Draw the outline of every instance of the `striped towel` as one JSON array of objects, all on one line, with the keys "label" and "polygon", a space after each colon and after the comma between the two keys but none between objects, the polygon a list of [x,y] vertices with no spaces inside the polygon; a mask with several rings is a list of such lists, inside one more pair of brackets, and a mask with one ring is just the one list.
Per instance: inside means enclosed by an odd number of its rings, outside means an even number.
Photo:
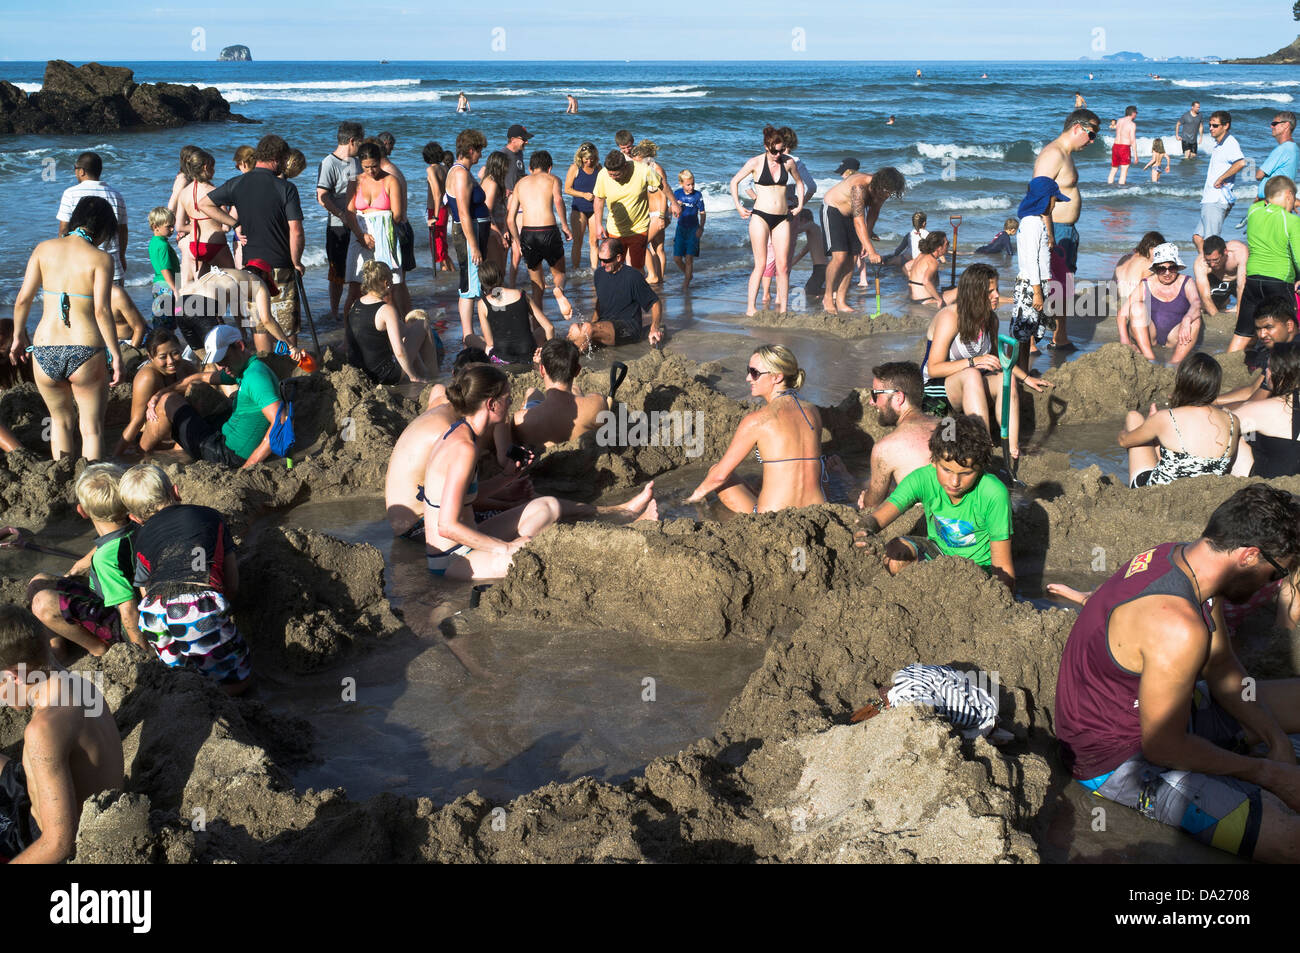
[{"label": "striped towel", "polygon": [[938,666],[913,663],[893,675],[893,686],[886,695],[890,707],[906,704],[931,706],[941,716],[963,731],[964,736],[986,735],[994,728],[998,712],[998,702],[976,683],[986,683],[981,673],[964,673],[949,666]]}]

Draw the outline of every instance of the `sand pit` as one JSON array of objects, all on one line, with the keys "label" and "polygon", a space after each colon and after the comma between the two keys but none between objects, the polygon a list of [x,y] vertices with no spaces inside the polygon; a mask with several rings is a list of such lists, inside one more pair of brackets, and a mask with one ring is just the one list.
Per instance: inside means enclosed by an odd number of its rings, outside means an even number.
[{"label": "sand pit", "polygon": [[[445,804],[386,793],[355,802],[336,790],[297,792],[290,777],[295,766],[323,757],[306,722],[251,697],[230,700],[194,674],[169,670],[126,645],[77,667],[102,673],[128,751],[126,788],[90,800],[78,839],[78,862],[345,861],[763,861],[1036,862],[1049,813],[1065,783],[1051,729],[1058,659],[1075,616],[1013,600],[1005,588],[968,563],[947,558],[891,578],[879,567],[879,543],[856,550],[852,509],[829,505],[722,522],[677,519],[650,526],[562,525],[538,535],[476,609],[446,622],[447,634],[488,626],[598,628],[639,640],[766,646],[763,658],[710,734],[616,785],[587,778],[548,784],[499,805],[473,792]],[[208,465],[168,466],[186,500],[221,509],[237,533],[248,591],[236,608],[258,669],[285,685],[301,673],[343,671],[340,662],[381,643],[419,642],[386,598],[384,557],[372,547],[267,524],[262,517],[300,504],[377,490],[394,439],[425,402],[370,385],[329,357],[325,372],[302,380],[295,400],[299,432],[312,453],[289,470],[280,463],[234,474]],[[1197,536],[1212,509],[1246,481],[1211,477],[1132,492],[1096,468],[1072,470],[1063,452],[1026,456],[1015,501],[1017,571],[1105,576],[1132,554],[1161,541]],[[538,489],[588,499],[721,454],[746,407],[717,391],[718,367],[653,351],[633,363],[619,397],[630,409],[703,413],[699,457],[687,457],[685,446],[605,448],[591,440],[549,451],[535,469]],[[860,726],[846,720],[904,665],[915,660],[996,674],[1002,721],[1015,738],[1002,749],[962,740],[924,710],[891,710]],[[1174,372],[1135,361],[1126,348],[1112,344],[1054,371],[1057,420],[1117,419],[1120,411],[1168,393]],[[0,506],[16,521],[38,528],[72,519],[75,465],[19,452],[0,457]],[[823,411],[827,452],[864,455],[884,432],[860,389]],[[1266,614],[1259,616],[1245,656],[1261,676],[1293,673],[1295,646],[1271,638]],[[0,419],[17,420],[27,442],[38,410],[20,387],[0,398]],[[0,711],[0,749],[15,754],[24,717]],[[604,393],[608,374],[585,371],[580,386]],[[1246,380],[1235,358],[1225,361],[1225,387]],[[23,580],[0,579],[0,592],[14,599]],[[1025,404],[1046,422],[1045,397]],[[1300,476],[1277,484],[1300,492]],[[517,391],[536,376],[517,374]]]}]

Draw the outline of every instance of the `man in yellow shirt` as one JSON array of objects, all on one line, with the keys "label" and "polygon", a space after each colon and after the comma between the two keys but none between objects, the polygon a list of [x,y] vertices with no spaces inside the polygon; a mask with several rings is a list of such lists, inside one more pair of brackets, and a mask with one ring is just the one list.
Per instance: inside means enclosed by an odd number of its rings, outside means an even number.
[{"label": "man in yellow shirt", "polygon": [[662,187],[659,176],[618,150],[612,150],[607,156],[604,168],[598,173],[593,192],[593,218],[597,223],[597,242],[609,237],[618,237],[627,253],[627,263],[639,272],[644,266],[650,216],[648,196],[649,186]]}]

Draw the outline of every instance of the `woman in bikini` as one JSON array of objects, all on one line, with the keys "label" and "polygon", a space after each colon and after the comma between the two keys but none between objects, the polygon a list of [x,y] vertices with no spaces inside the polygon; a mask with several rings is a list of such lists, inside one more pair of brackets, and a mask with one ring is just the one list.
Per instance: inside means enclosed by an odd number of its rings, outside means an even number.
[{"label": "woman in bikini", "polygon": [[504,578],[515,553],[545,528],[560,520],[604,516],[619,523],[658,518],[650,482],[627,504],[600,507],[542,496],[476,524],[472,505],[479,491],[478,458],[490,445],[492,428],[508,421],[511,398],[509,376],[500,368],[481,364],[468,367],[446,387],[446,396],[458,418],[436,442],[429,456],[418,498],[425,503],[424,523],[428,570],[436,575],[462,580]]},{"label": "woman in bikini", "polygon": [[957,295],[956,288],[941,293],[938,288],[939,261],[947,252],[947,236],[943,233],[935,230],[918,241],[918,256],[904,263],[903,270],[908,280],[910,300],[941,308],[954,303]]},{"label": "woman in bikini", "polygon": [[[988,425],[991,421],[990,402],[994,408],[998,423],[1002,421],[1002,369],[1000,359],[994,351],[999,327],[996,309],[999,299],[997,270],[978,262],[966,268],[959,279],[955,303],[942,308],[932,320],[928,330],[922,369],[926,398],[945,400],[953,413],[976,414]],[[1011,386],[1008,431],[1010,455],[1019,458],[1019,387]],[[1012,371],[1014,379],[1040,393],[1050,384],[1041,378],[1030,376],[1017,365]]]},{"label": "woman in bikini", "polygon": [[[822,424],[818,408],[797,395],[805,376],[792,352],[780,345],[765,345],[756,349],[748,361],[747,375],[752,396],[762,398],[767,404],[743,418],[726,452],[686,501],[691,504],[703,501],[709,493],[717,491],[719,501],[735,513],[757,513],[824,503],[825,467],[821,444]],[[732,474],[752,451],[763,467],[761,490],[746,484]]]},{"label": "woman in bikini", "polygon": [[211,181],[215,171],[215,160],[211,154],[203,150],[198,150],[191,155],[189,168],[190,184],[182,191],[178,205],[177,218],[177,231],[188,228],[190,237],[181,244],[187,253],[182,267],[181,286],[182,293],[187,291],[189,285],[212,267],[235,268],[235,261],[227,243],[224,227],[198,212],[199,201],[214,188]]},{"label": "woman in bikini", "polygon": [[345,221],[353,236],[348,253],[348,294],[344,309],[345,318],[361,296],[362,271],[366,262],[373,260],[389,265],[394,285],[401,283],[400,253],[395,224],[405,213],[405,195],[397,177],[383,170],[384,155],[381,146],[368,140],[358,148],[361,169],[347,207]]},{"label": "woman in bikini", "polygon": [[1213,404],[1219,393],[1222,376],[1221,366],[1211,355],[1198,352],[1185,359],[1178,367],[1169,410],[1160,411],[1153,402],[1146,417],[1136,411],[1128,411],[1124,429],[1118,436],[1119,445],[1129,451],[1130,487],[1166,485],[1182,478],[1227,474],[1237,452],[1241,429],[1234,414]]},{"label": "woman in bikini", "polygon": [[51,416],[50,441],[53,460],[73,452],[78,424],[82,440],[81,455],[92,461],[104,458],[103,431],[108,388],[120,380],[122,358],[113,320],[110,289],[114,272],[111,257],[98,246],[117,233],[117,220],[110,204],[102,198],[90,196],[81,199],[71,215],[68,235],[39,243],[29,258],[23,283],[14,304],[15,333],[9,356],[11,365],[26,359],[28,344],[26,322],[37,291],[43,292],[43,313],[32,340],[31,354],[35,361],[34,379]]},{"label": "woman in bikini", "polygon": [[149,359],[138,368],[132,386],[132,405],[131,418],[113,455],[119,456],[136,451],[147,453],[170,441],[170,423],[161,417],[151,422],[146,421],[146,412],[151,397],[161,389],[197,372],[198,368],[181,356],[182,346],[173,332],[164,327],[151,332],[144,343]]},{"label": "woman in bikini", "polygon": [[[729,183],[733,201],[742,219],[749,219],[749,232],[754,262],[749,281],[746,315],[756,314],[754,303],[766,265],[769,239],[774,246],[777,285],[776,310],[784,312],[788,307],[789,268],[792,219],[803,209],[806,187],[798,173],[794,160],[785,153],[785,145],[777,129],[769,124],[763,131],[766,152],[747,161]],[[738,193],[740,183],[749,177],[753,178],[756,198],[752,212],[742,206]],[[796,186],[796,205],[790,209],[786,197],[786,187],[790,182]]]}]

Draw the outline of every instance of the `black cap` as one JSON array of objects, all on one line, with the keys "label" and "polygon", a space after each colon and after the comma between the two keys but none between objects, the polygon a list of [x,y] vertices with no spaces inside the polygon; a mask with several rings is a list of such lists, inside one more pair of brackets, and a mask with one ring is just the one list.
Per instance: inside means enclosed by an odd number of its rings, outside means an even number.
[{"label": "black cap", "polygon": [[850,170],[856,172],[860,170],[860,163],[856,158],[850,157],[845,157],[835,171],[835,174],[841,174],[846,171]]},{"label": "black cap", "polygon": [[532,138],[523,125],[515,124],[508,129],[507,139],[512,139],[517,137],[527,141]]}]

